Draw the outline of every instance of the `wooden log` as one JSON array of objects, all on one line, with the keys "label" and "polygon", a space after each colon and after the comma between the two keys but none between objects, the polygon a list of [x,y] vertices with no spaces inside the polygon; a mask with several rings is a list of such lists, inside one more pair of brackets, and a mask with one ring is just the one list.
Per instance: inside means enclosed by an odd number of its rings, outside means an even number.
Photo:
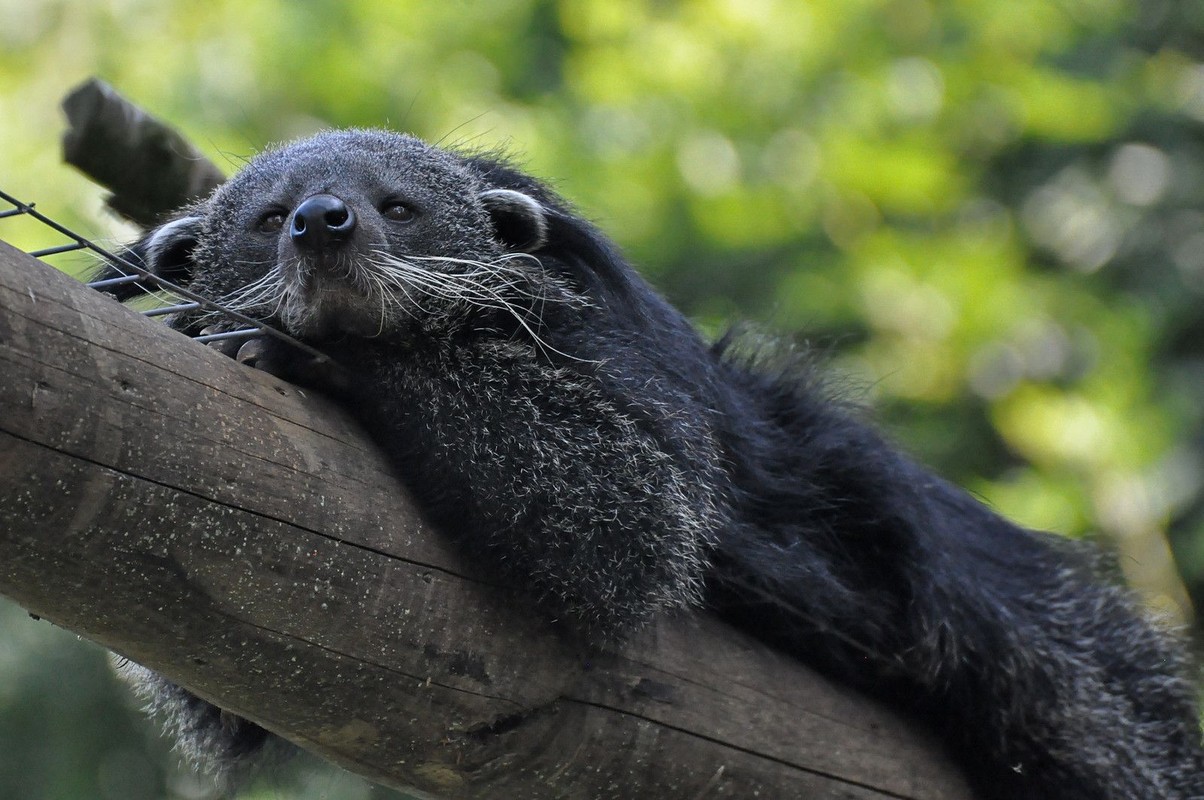
[{"label": "wooden log", "polygon": [[583,653],[566,644],[453,554],[415,511],[383,461],[349,418],[324,399],[235,363],[0,242],[0,584],[0,592],[35,613],[170,677],[190,690],[372,780],[439,798],[907,798],[941,800],[970,796],[930,739],[876,705],[824,679],[701,612],[662,619],[613,652]]}]

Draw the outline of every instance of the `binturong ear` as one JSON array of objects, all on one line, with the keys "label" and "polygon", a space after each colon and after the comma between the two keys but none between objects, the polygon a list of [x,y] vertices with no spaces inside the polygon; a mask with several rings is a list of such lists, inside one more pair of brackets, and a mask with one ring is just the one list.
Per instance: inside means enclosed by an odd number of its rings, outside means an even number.
[{"label": "binturong ear", "polygon": [[497,236],[509,250],[520,252],[532,252],[544,245],[547,239],[548,222],[545,209],[538,201],[526,194],[508,189],[489,189],[478,196],[490,215]]},{"label": "binturong ear", "polygon": [[[120,252],[122,258],[146,269],[158,276],[178,285],[185,285],[191,280],[194,267],[192,252],[199,239],[203,218],[198,216],[186,216],[168,222],[150,231],[142,239]],[[145,289],[129,283],[103,288],[123,301],[144,293]],[[93,281],[107,280],[125,275],[129,271],[115,264],[106,264],[92,277]]]},{"label": "binturong ear", "polygon": [[144,260],[147,268],[156,275],[178,284],[186,284],[191,280],[194,267],[192,252],[199,240],[203,219],[198,216],[187,216],[169,222],[152,231],[144,240]]}]

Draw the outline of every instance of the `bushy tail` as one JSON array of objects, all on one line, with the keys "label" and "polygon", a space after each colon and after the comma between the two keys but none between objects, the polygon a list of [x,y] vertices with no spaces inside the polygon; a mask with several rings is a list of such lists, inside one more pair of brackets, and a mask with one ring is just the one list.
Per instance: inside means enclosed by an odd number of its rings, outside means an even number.
[{"label": "bushy tail", "polygon": [[749,387],[748,418],[737,421],[732,471],[739,524],[720,545],[709,590],[721,612],[780,648],[925,718],[962,764],[979,795],[990,800],[1187,800],[1204,798],[1204,752],[1193,672],[1180,642],[1145,619],[1127,592],[1100,579],[1087,547],[1017,527],[893,450],[877,433],[800,380],[785,381],[733,366],[737,380]]}]

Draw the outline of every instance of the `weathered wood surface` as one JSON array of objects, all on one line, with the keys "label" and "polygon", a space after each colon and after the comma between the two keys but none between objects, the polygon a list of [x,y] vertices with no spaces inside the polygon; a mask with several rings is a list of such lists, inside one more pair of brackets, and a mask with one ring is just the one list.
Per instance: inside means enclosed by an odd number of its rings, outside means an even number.
[{"label": "weathered wood surface", "polygon": [[924,736],[870,702],[840,688],[700,613],[662,620],[616,653],[582,655],[529,618],[493,586],[474,576],[422,521],[353,423],[326,401],[221,357],[0,242],[0,591],[33,612],[161,672],[202,695],[360,774],[388,784],[447,798],[968,798],[962,783]]}]

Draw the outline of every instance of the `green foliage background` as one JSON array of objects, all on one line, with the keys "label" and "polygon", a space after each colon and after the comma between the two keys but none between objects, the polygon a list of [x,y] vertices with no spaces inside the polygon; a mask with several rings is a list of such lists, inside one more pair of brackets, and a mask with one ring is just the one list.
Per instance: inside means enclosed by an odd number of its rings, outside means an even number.
[{"label": "green foliage background", "polygon": [[[230,171],[262,145],[332,125],[391,126],[457,146],[507,149],[610,231],[656,284],[711,333],[740,318],[829,351],[835,368],[906,448],[1027,525],[1104,539],[1117,549],[1121,568],[1155,605],[1187,621],[1204,598],[1204,23],[1201,0],[693,0],[314,1],[0,0],[0,185],[61,220],[104,239],[132,233],[101,212],[99,191],[58,163],[59,100],[69,87],[94,73],[179,127]],[[202,798],[205,789],[177,771],[109,678],[102,654],[8,607],[0,609],[0,798]],[[328,775],[264,797],[366,797],[372,790]],[[8,221],[0,237],[31,248],[46,243],[40,230]]]}]

